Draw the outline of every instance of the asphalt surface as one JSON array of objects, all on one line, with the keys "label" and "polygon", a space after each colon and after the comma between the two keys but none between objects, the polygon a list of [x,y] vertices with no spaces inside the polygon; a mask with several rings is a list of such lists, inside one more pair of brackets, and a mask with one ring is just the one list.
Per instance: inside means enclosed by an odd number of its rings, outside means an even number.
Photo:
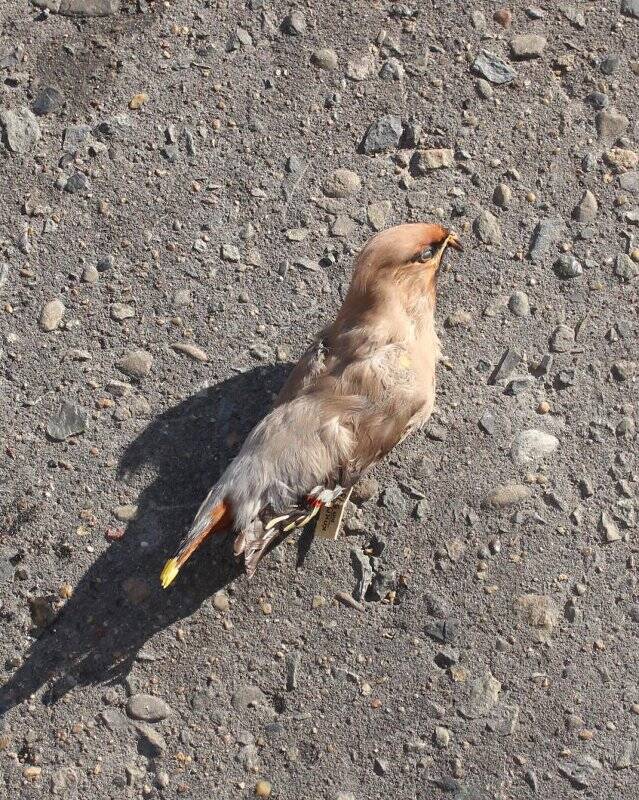
[{"label": "asphalt surface", "polygon": [[[210,2],[120,3],[116,0],[50,0],[44,10],[21,0],[6,0],[0,9],[0,438],[0,798],[320,798],[328,800],[638,798],[639,734],[637,539],[637,289],[639,278],[639,6],[635,0],[557,4],[361,3]],[[338,542],[314,541],[310,530],[272,553],[251,581],[238,574],[226,545],[204,547],[165,593],[158,574],[214,480],[261,416],[311,337],[340,308],[356,251],[376,229],[410,220],[439,220],[461,234],[465,253],[449,253],[439,288],[437,317],[443,348],[435,414],[426,428],[405,442],[357,489]]]}]

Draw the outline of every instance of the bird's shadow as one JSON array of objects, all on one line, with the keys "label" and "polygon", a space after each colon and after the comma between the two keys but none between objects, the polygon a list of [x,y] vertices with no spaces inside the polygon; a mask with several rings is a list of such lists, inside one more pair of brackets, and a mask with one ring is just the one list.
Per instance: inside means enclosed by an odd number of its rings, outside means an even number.
[{"label": "bird's shadow", "polygon": [[122,539],[113,542],[89,568],[54,621],[35,639],[21,666],[0,688],[0,714],[43,689],[42,702],[54,703],[74,687],[124,681],[140,649],[153,634],[194,613],[205,600],[240,574],[228,546],[205,544],[180,574],[178,587],[164,592],[160,587],[158,577],[166,556],[171,554],[209,488],[238,449],[246,434],[271,407],[273,395],[281,386],[292,365],[279,364],[252,369],[195,394],[155,418],[126,449],[119,464],[119,477],[125,481],[148,470],[155,475],[139,496],[137,517],[128,523]]}]

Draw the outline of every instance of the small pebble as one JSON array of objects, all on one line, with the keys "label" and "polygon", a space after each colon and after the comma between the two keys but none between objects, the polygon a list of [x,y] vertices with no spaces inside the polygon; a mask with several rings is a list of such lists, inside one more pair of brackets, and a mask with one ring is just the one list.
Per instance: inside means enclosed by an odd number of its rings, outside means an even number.
[{"label": "small pebble", "polygon": [[214,607],[219,611],[224,613],[228,612],[230,607],[229,598],[227,593],[223,591],[217,591],[213,596],[212,602]]},{"label": "small pebble", "polygon": [[326,48],[321,48],[314,52],[311,57],[311,61],[315,66],[328,71],[336,70],[338,66],[338,57],[334,50]]},{"label": "small pebble", "polygon": [[58,329],[66,310],[64,305],[59,299],[48,301],[41,311],[39,323],[42,330],[46,332],[51,332]]},{"label": "small pebble", "polygon": [[530,307],[528,295],[522,291],[517,291],[512,294],[508,302],[508,308],[516,317],[525,317],[529,315],[530,311]]},{"label": "small pebble", "polygon": [[143,92],[137,94],[132,97],[129,103],[129,108],[133,110],[139,110],[144,105],[145,105],[149,98],[147,94]]},{"label": "small pebble", "polygon": [[270,798],[272,791],[272,786],[268,781],[264,780],[259,780],[255,785],[254,794],[259,798]]}]

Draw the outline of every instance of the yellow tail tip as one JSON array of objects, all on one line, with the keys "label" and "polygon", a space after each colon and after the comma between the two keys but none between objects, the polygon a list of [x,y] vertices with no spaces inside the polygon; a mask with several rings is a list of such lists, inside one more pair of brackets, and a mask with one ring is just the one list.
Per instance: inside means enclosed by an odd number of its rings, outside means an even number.
[{"label": "yellow tail tip", "polygon": [[174,580],[179,571],[179,567],[177,558],[171,558],[166,563],[161,573],[160,578],[162,588],[166,589]]}]

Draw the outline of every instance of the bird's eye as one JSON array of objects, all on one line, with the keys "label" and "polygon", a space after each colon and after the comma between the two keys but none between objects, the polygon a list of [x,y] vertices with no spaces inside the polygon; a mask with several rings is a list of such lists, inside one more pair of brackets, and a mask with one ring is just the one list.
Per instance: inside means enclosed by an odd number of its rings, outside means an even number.
[{"label": "bird's eye", "polygon": [[417,260],[421,262],[425,262],[432,258],[434,254],[434,247],[430,246],[423,249],[419,254]]}]

